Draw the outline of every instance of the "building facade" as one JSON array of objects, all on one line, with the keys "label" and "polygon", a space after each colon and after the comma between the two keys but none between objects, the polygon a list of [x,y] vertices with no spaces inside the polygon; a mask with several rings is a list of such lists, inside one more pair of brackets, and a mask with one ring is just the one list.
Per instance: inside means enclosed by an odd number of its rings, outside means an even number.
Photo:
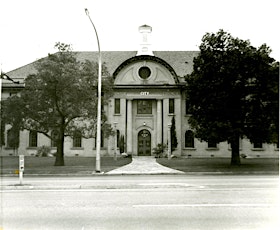
[{"label": "building facade", "polygon": [[[104,61],[114,79],[114,94],[110,99],[108,105],[104,106],[108,121],[116,131],[117,135],[101,139],[101,155],[114,155],[117,144],[117,154],[120,150],[119,141],[122,136],[124,140],[125,152],[134,156],[151,156],[153,148],[162,143],[167,144],[170,124],[174,116],[176,133],[178,145],[173,154],[177,156],[188,157],[231,157],[231,151],[230,144],[226,142],[220,143],[212,143],[202,142],[195,138],[188,122],[189,114],[187,113],[188,101],[186,100],[184,88],[185,83],[184,76],[192,72],[193,60],[200,52],[195,51],[152,51],[149,41],[151,27],[145,25],[140,27],[141,41],[138,51],[111,51],[102,52],[102,63]],[[20,144],[17,151],[9,147],[9,126],[6,126],[5,137],[5,145],[2,149],[2,155],[12,155],[20,153],[26,155],[36,155],[39,146],[50,146],[55,153],[56,148],[50,139],[42,135],[25,130],[20,133]],[[95,139],[84,139],[78,136],[71,138],[67,136],[64,147],[66,156],[95,156]],[[240,142],[240,152],[246,156],[259,157],[279,157],[278,146],[273,144],[253,143],[243,138]],[[18,92],[24,87],[23,81],[30,74],[35,73],[34,62],[8,73],[10,77],[22,83],[16,86],[3,80],[2,100]],[[77,60],[87,60],[98,61],[98,52],[76,52]]]}]

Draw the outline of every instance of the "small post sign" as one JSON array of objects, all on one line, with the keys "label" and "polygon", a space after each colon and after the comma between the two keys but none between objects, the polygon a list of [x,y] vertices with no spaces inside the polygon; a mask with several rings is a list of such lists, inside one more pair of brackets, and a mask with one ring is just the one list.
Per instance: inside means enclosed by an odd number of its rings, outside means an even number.
[{"label": "small post sign", "polygon": [[23,179],[24,165],[24,155],[19,155],[19,176],[20,184],[22,184]]}]

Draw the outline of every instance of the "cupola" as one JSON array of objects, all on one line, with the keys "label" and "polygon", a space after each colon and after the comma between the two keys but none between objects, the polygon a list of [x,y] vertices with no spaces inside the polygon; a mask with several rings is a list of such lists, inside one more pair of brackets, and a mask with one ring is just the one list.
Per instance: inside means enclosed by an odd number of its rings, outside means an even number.
[{"label": "cupola", "polygon": [[152,27],[147,25],[143,25],[139,27],[140,39],[140,45],[137,54],[137,56],[143,55],[147,55],[154,56],[154,55],[151,48],[151,37]]}]

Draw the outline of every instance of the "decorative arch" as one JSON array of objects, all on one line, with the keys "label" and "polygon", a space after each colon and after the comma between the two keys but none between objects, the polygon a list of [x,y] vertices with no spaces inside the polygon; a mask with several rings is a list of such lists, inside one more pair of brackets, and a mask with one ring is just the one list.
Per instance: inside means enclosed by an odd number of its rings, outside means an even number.
[{"label": "decorative arch", "polygon": [[119,72],[127,66],[136,62],[141,61],[152,61],[160,64],[166,68],[167,68],[169,72],[170,72],[173,77],[176,84],[179,83],[178,77],[175,71],[167,62],[160,58],[153,56],[146,55],[142,55],[140,56],[136,56],[126,60],[115,70],[113,74],[113,76],[114,80],[119,73]]}]

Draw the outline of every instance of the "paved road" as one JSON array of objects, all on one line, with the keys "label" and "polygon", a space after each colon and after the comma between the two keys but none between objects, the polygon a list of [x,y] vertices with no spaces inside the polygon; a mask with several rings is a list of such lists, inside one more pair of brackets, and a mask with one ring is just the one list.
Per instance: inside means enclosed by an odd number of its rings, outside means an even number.
[{"label": "paved road", "polygon": [[29,185],[18,187],[12,186],[17,182],[16,178],[3,178],[2,183],[4,190],[1,191],[2,222],[0,226],[5,230],[10,229],[121,229],[244,229],[279,229],[276,224],[279,219],[278,194],[278,177],[273,176],[183,176],[167,175],[169,176],[110,176],[79,178],[24,178]]}]

